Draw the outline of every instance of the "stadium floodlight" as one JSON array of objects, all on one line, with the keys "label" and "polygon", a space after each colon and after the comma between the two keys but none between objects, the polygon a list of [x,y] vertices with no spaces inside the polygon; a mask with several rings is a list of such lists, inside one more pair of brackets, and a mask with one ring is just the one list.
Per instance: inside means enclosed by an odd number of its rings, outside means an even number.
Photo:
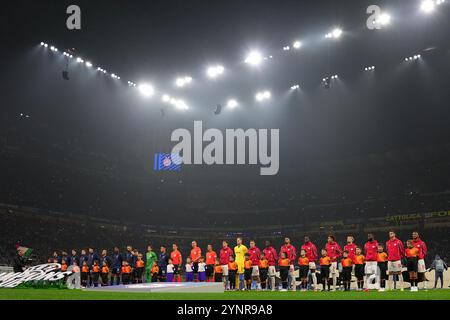
[{"label": "stadium floodlight", "polygon": [[84,64],[89,68],[93,66],[91,62],[89,61],[88,61]]},{"label": "stadium floodlight", "polygon": [[343,32],[342,29],[338,28],[336,28],[331,31],[331,32],[326,34],[325,37],[326,38],[331,38],[336,39],[340,38]]},{"label": "stadium floodlight", "polygon": [[301,87],[297,84],[296,84],[292,86],[291,85],[291,90],[297,90]]},{"label": "stadium floodlight", "polygon": [[175,105],[176,109],[181,110],[185,110],[189,109],[188,105],[182,100],[180,99],[181,100],[176,100]]},{"label": "stadium floodlight", "polygon": [[296,49],[300,49],[302,45],[303,44],[299,41],[295,41],[293,44],[293,48]]},{"label": "stadium floodlight", "polygon": [[187,76],[183,77],[177,78],[175,82],[176,86],[181,88],[191,83],[193,79],[189,76]]},{"label": "stadium floodlight", "polygon": [[235,99],[230,99],[229,101],[228,99],[227,106],[228,108],[232,109],[236,108],[239,104],[238,103]]},{"label": "stadium floodlight", "polygon": [[245,61],[245,63],[253,66],[257,66],[263,61],[263,57],[260,53],[256,51],[252,51],[247,57]]},{"label": "stadium floodlight", "polygon": [[438,5],[440,5],[444,3],[446,1],[444,0],[437,0],[436,3]]},{"label": "stadium floodlight", "polygon": [[384,26],[389,25],[391,20],[391,16],[388,14],[386,13],[384,13],[380,15],[378,20],[376,20],[376,24],[377,23]]},{"label": "stadium floodlight", "polygon": [[41,42],[40,45],[43,46],[46,44],[43,42]]},{"label": "stadium floodlight", "polygon": [[185,82],[183,78],[177,78],[175,82],[176,86],[181,87],[183,87],[185,84]]},{"label": "stadium floodlight", "polygon": [[282,50],[286,51],[289,51],[290,50],[290,46],[286,46],[282,48],[284,49]]},{"label": "stadium floodlight", "polygon": [[419,54],[417,54],[413,56],[407,57],[404,59],[406,62],[420,59],[421,57],[421,55]]},{"label": "stadium floodlight", "polygon": [[368,66],[370,67],[366,67],[365,70],[366,71],[371,71],[375,70],[375,66]]},{"label": "stadium floodlight", "polygon": [[333,30],[332,34],[333,38],[337,39],[338,38],[342,35],[342,30],[338,28],[337,28]]},{"label": "stadium floodlight", "polygon": [[212,78],[216,78],[218,76],[223,74],[225,70],[225,69],[222,65],[218,65],[216,66],[208,67],[207,72],[208,77]]},{"label": "stadium floodlight", "polygon": [[271,97],[271,92],[267,90],[266,91],[260,92],[258,92],[255,96],[256,100],[260,102],[266,100],[270,99]]},{"label": "stadium floodlight", "polygon": [[162,96],[162,101],[167,103],[170,102],[171,98],[169,95],[165,94]]},{"label": "stadium floodlight", "polygon": [[154,88],[150,85],[146,84],[143,84],[139,85],[139,90],[141,94],[145,97],[151,97],[154,93]]},{"label": "stadium floodlight", "polygon": [[75,60],[79,63],[83,63],[85,61],[81,58],[79,57]]},{"label": "stadium floodlight", "polygon": [[330,79],[338,79],[338,75],[334,75],[330,77],[332,78]]},{"label": "stadium floodlight", "polygon": [[47,48],[48,46],[48,44],[44,44],[44,47]]},{"label": "stadium floodlight", "polygon": [[420,7],[421,11],[422,11],[426,13],[431,13],[435,8],[435,2],[431,0],[423,0]]}]

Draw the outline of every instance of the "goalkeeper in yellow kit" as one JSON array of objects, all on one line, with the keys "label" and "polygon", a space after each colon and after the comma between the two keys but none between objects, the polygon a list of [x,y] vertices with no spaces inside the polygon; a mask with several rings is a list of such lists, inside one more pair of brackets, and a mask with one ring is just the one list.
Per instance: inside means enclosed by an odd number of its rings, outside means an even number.
[{"label": "goalkeeper in yellow kit", "polygon": [[242,243],[242,238],[238,237],[236,241],[237,244],[234,249],[235,259],[236,264],[237,262],[238,270],[238,277],[236,285],[236,287],[239,287],[241,291],[244,287],[245,282],[244,281],[244,267],[245,255],[248,251],[248,248],[244,245]]}]

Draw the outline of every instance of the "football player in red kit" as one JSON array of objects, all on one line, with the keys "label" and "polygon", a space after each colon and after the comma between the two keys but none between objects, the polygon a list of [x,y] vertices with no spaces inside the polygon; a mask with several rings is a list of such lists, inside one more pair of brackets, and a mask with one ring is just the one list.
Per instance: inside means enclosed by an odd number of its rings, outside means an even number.
[{"label": "football player in red kit", "polygon": [[309,270],[313,284],[314,290],[316,291],[318,290],[317,285],[316,266],[316,262],[318,258],[318,253],[317,248],[314,243],[311,242],[309,236],[305,236],[304,239],[304,243],[301,247],[301,250],[305,250],[306,254],[307,259],[308,257],[309,263]]},{"label": "football player in red kit", "polygon": [[338,265],[338,260],[341,256],[342,254],[342,250],[338,243],[335,241],[335,237],[333,235],[329,235],[325,247],[327,254],[331,261],[330,270],[330,274],[332,278],[333,287],[332,291],[336,291],[337,278],[339,273],[337,263]]},{"label": "football player in red kit", "polygon": [[270,281],[269,282],[271,291],[275,291],[276,275],[276,267],[275,267],[278,260],[278,255],[276,250],[272,245],[270,241],[266,241],[265,243],[265,247],[263,251],[268,262],[268,276]]},{"label": "football player in red kit", "polygon": [[403,284],[402,265],[401,260],[404,256],[405,253],[404,246],[401,240],[397,239],[394,231],[389,231],[389,239],[386,243],[386,248],[388,256],[388,270],[389,276],[388,287],[388,291],[394,288],[393,281],[394,283],[394,275],[397,275],[400,283],[400,290],[404,291]]},{"label": "football player in red kit", "polygon": [[[369,290],[369,284],[373,282],[374,280],[377,281],[377,274],[378,266],[377,262],[378,254],[378,242],[374,238],[373,234],[369,232],[368,236],[368,240],[364,246],[365,260],[365,277],[364,290],[367,291]],[[379,283],[375,283],[377,288]]]}]

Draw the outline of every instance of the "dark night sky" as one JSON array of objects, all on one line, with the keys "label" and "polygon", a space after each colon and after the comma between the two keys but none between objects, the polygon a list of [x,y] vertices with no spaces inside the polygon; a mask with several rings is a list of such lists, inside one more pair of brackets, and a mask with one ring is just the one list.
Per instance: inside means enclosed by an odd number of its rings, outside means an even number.
[{"label": "dark night sky", "polygon": [[[170,132],[179,127],[192,128],[194,120],[204,120],[204,126],[218,128],[281,128],[281,167],[279,176],[266,179],[295,178],[307,164],[387,151],[399,148],[417,147],[449,142],[450,32],[450,9],[448,3],[428,17],[418,11],[420,0],[372,1],[229,0],[75,1],[17,1],[3,2],[0,15],[1,49],[1,121],[8,126],[15,125],[18,114],[24,112],[32,116],[22,133],[50,141],[56,136],[60,138],[78,136],[87,149],[113,156],[131,159],[153,179],[148,161],[153,152],[168,151]],[[39,47],[40,40],[56,45],[60,50],[73,46],[81,55],[94,63],[119,74],[125,83],[120,84],[83,68],[71,67],[71,81],[65,82],[60,78],[65,61]],[[146,100],[125,84],[128,79],[138,83],[150,81],[158,88],[185,98],[193,109],[184,113],[169,111],[165,118],[159,117],[160,97]],[[394,22],[385,30],[369,31],[366,27],[366,7],[376,3],[391,13]],[[225,172],[233,184],[242,179],[242,170],[231,168],[201,168],[185,168],[193,185],[202,185],[202,178],[214,178],[216,172]],[[274,55],[276,59],[257,70],[252,70],[241,62],[252,47]],[[82,31],[68,31],[65,26],[65,9],[70,4],[79,4],[82,10]],[[212,112],[216,103],[224,103],[231,95],[241,102],[240,109],[215,117]],[[228,71],[224,78],[213,82],[206,79],[204,72],[207,65],[216,62],[224,64]],[[191,74],[194,78],[194,86],[181,91],[172,87],[176,75]],[[264,88],[272,89],[273,100],[262,107],[254,102],[254,92]],[[337,24],[346,32],[340,41],[326,41],[322,36]],[[280,48],[296,39],[301,39],[305,46],[297,53],[284,54]],[[341,78],[328,92],[320,86],[323,76],[337,73]],[[417,53],[422,53],[423,62],[405,65],[403,58]],[[260,180],[256,168],[246,171],[248,180]],[[289,86],[300,83],[303,89],[297,94],[289,93]],[[376,73],[363,73],[364,66],[376,65]],[[201,177],[201,169],[208,173]]]}]

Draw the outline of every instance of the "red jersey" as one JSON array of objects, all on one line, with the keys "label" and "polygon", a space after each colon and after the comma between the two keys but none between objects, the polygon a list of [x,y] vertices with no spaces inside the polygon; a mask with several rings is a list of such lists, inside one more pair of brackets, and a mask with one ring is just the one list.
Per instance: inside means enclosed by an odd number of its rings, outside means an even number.
[{"label": "red jersey", "polygon": [[192,249],[190,255],[190,259],[191,257],[192,262],[198,262],[198,261],[201,256],[201,251],[200,247],[196,247]]},{"label": "red jersey", "polygon": [[287,245],[283,245],[280,250],[280,257],[282,253],[286,253],[286,256],[289,260],[291,265],[295,264],[296,256],[296,248],[291,244]]},{"label": "red jersey", "polygon": [[306,256],[309,260],[310,262],[314,262],[317,260],[318,256],[318,254],[316,246],[311,242],[306,242],[308,243],[304,243],[301,247],[301,249],[306,251]]},{"label": "red jersey", "polygon": [[255,246],[256,247],[250,248],[248,250],[248,254],[250,255],[250,259],[252,262],[253,266],[258,266],[259,264],[261,253],[260,249],[259,248]]},{"label": "red jersey", "polygon": [[335,242],[331,243],[327,242],[325,246],[325,248],[327,252],[327,256],[330,257],[330,258],[332,262],[336,262],[338,258],[342,255],[342,250],[340,246]]},{"label": "red jersey", "polygon": [[210,251],[212,252],[207,252],[206,255],[206,264],[209,265],[215,265],[215,261],[217,257],[217,255],[215,251]]},{"label": "red jersey", "polygon": [[180,265],[182,261],[182,256],[180,251],[178,250],[176,250],[171,252],[170,257],[172,259],[172,263],[175,265]]},{"label": "red jersey", "polygon": [[221,265],[227,265],[229,262],[229,258],[231,255],[232,257],[234,253],[232,249],[228,247],[224,248],[223,247],[220,251],[220,261]]},{"label": "red jersey", "polygon": [[425,243],[419,237],[417,240],[413,240],[413,246],[417,248],[419,252],[418,257],[420,259],[424,259],[427,253],[427,247]]},{"label": "red jersey", "polygon": [[267,260],[268,260],[268,265],[271,266],[275,266],[278,259],[278,255],[277,252],[274,247],[270,246],[271,247],[266,247],[263,251]]},{"label": "red jersey", "polygon": [[356,250],[357,246],[355,243],[351,243],[344,246],[344,251],[348,251],[348,257],[353,260],[354,260]]},{"label": "red jersey", "polygon": [[386,247],[388,255],[388,261],[396,261],[401,260],[404,256],[404,247],[402,241],[396,238],[392,239],[391,239],[386,242]]},{"label": "red jersey", "polygon": [[378,242],[375,240],[366,242],[364,247],[364,251],[366,255],[365,258],[366,261],[377,261],[378,247]]}]

